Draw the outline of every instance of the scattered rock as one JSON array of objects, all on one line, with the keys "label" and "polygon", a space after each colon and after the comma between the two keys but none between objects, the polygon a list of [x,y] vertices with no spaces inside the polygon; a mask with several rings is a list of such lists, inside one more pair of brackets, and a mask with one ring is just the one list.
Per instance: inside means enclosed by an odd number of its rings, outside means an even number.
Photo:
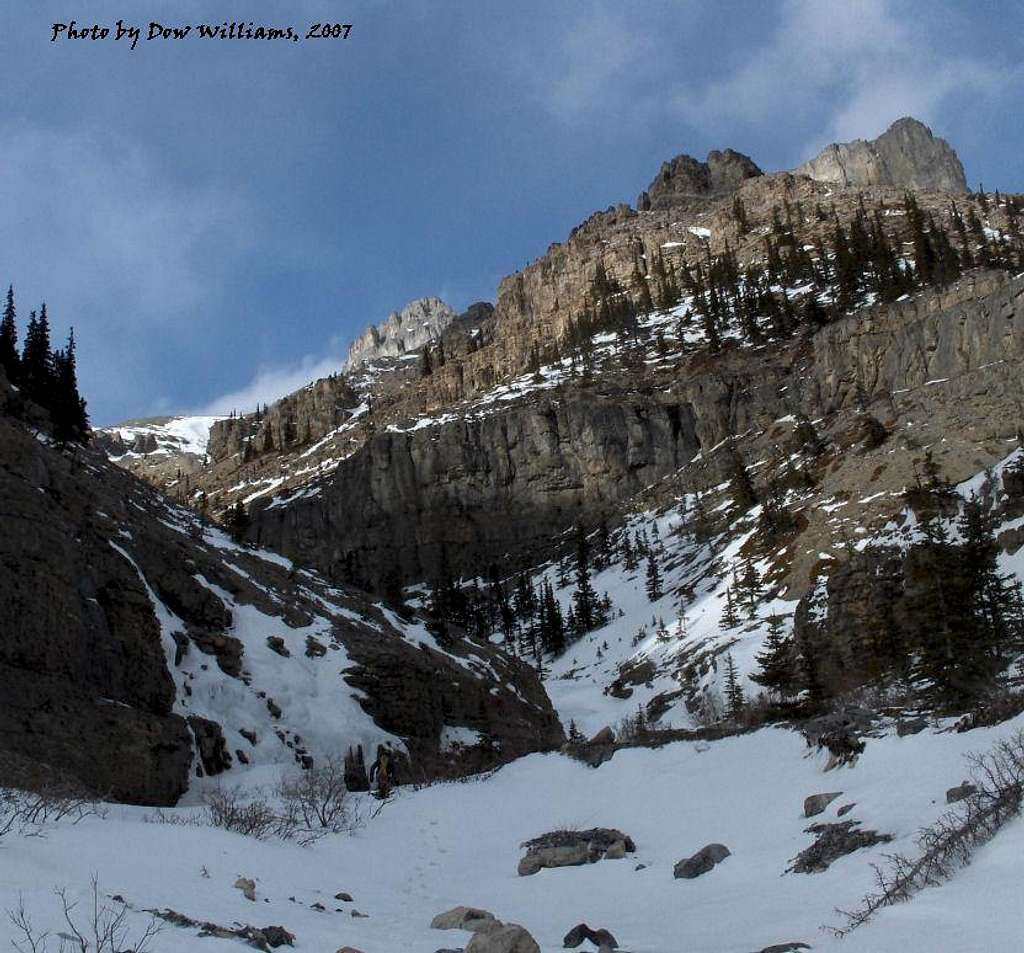
[{"label": "scattered rock", "polygon": [[515,924],[501,925],[496,929],[487,933],[477,932],[466,947],[465,953],[541,953],[539,945],[524,927]]},{"label": "scattered rock", "polygon": [[433,917],[430,925],[432,929],[446,930],[453,929],[460,929],[472,932],[485,932],[487,923],[501,925],[490,911],[464,906],[458,906]]},{"label": "scattered rock", "polygon": [[713,843],[706,846],[690,857],[679,861],[674,868],[674,878],[679,879],[693,879],[706,873],[731,854],[730,850],[722,844]]},{"label": "scattered rock", "polygon": [[912,719],[901,719],[897,724],[897,737],[903,737],[919,733],[927,728],[928,723],[926,718],[920,717]]},{"label": "scattered rock", "polygon": [[768,946],[759,951],[755,951],[755,953],[796,953],[801,950],[813,948],[808,944],[796,941]]},{"label": "scattered rock", "polygon": [[619,848],[615,846],[620,844],[623,855],[635,851],[635,844],[629,836],[615,829],[596,828],[582,831],[554,831],[525,842],[521,846],[527,848],[528,854],[519,861],[518,871],[521,877],[531,875],[542,869],[593,863],[605,858],[608,851],[614,847],[613,860]]},{"label": "scattered rock", "polygon": [[319,902],[314,902],[316,903],[311,904],[311,909],[316,910],[320,912],[326,912],[326,908],[323,904]]},{"label": "scattered rock", "polygon": [[218,723],[198,716],[192,715],[187,718],[188,725],[192,730],[203,771],[208,776],[215,776],[232,767],[232,758],[228,750],[221,727]]},{"label": "scattered rock", "polygon": [[342,891],[334,895],[334,899],[345,902],[353,902],[353,897],[346,892]]},{"label": "scattered rock", "polygon": [[616,738],[613,730],[610,726],[605,726],[586,742],[589,745],[596,745],[615,744]]},{"label": "scattered rock", "polygon": [[311,636],[307,636],[305,653],[307,657],[314,658],[321,658],[326,654],[327,650],[324,645]]},{"label": "scattered rock", "polygon": [[855,802],[851,802],[840,807],[837,811],[837,816],[842,818],[846,814],[856,806]]},{"label": "scattered rock", "polygon": [[295,938],[294,935],[281,926],[268,926],[260,929],[269,946],[273,948],[277,948],[284,945],[293,946]]},{"label": "scattered rock", "polygon": [[569,866],[578,866],[590,862],[588,847],[584,844],[540,848],[533,850],[520,860],[518,866],[518,875],[523,876],[528,876],[536,873],[545,868],[555,868]]},{"label": "scattered rock", "polygon": [[250,878],[239,877],[235,882],[233,886],[241,891],[247,900],[256,901],[255,890],[255,882]]},{"label": "scattered rock", "polygon": [[283,657],[290,657],[290,652],[287,647],[283,638],[279,636],[268,636],[266,642],[268,647],[277,654]]},{"label": "scattered rock", "polygon": [[601,949],[616,949],[618,944],[614,936],[606,929],[601,928],[596,930],[592,929],[585,923],[580,923],[566,934],[563,940],[563,948],[574,948],[580,946],[585,940],[589,940]]},{"label": "scattered rock", "polygon": [[363,951],[348,946],[344,947],[340,948],[335,953],[363,953]]},{"label": "scattered rock", "polygon": [[946,793],[946,804],[952,804],[961,801],[973,794],[977,793],[977,787],[965,779],[961,785],[948,789]]},{"label": "scattered rock", "polygon": [[626,852],[625,843],[622,841],[616,841],[605,851],[603,859],[609,860],[620,859],[624,859]]},{"label": "scattered rock", "polygon": [[186,928],[199,928],[199,937],[236,938],[246,941],[248,945],[265,953],[282,946],[294,946],[295,936],[282,926],[270,926],[259,928],[243,925],[230,928],[206,921],[199,921],[171,909],[160,910],[147,909],[143,911],[175,926]]},{"label": "scattered rock", "polygon": [[804,817],[809,818],[815,816],[823,812],[832,801],[841,796],[842,792],[829,792],[812,795],[806,798],[804,802]]},{"label": "scattered rock", "polygon": [[362,913],[356,909],[351,910],[351,917],[356,918],[369,918],[369,915]]},{"label": "scattered rock", "polygon": [[857,829],[860,821],[844,821],[836,823],[820,823],[809,826],[805,832],[818,835],[816,841],[797,856],[786,872],[812,873],[825,871],[837,859],[859,849],[892,841],[892,836],[888,834],[880,834],[875,831]]}]

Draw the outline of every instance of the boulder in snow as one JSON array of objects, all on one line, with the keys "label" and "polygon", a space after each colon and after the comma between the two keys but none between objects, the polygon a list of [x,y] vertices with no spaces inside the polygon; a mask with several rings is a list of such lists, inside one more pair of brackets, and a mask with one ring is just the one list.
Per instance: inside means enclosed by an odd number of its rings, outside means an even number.
[{"label": "boulder in snow", "polygon": [[946,793],[946,804],[952,804],[961,801],[973,794],[977,793],[977,787],[965,779],[962,784],[948,789]]},{"label": "boulder in snow", "polygon": [[563,948],[574,948],[580,946],[585,940],[589,940],[601,949],[616,949],[618,944],[615,938],[607,929],[601,928],[594,930],[584,923],[580,923],[566,934],[563,940]]},{"label": "boulder in snow", "polygon": [[466,948],[465,953],[541,953],[540,947],[527,930],[519,925],[507,923],[488,933],[476,932]]},{"label": "boulder in snow", "polygon": [[480,932],[490,932],[503,925],[489,911],[460,905],[434,917],[431,922],[431,928],[443,930],[458,929],[475,933]]},{"label": "boulder in snow", "polygon": [[707,845],[699,851],[690,857],[679,861],[674,868],[674,878],[679,879],[693,879],[706,873],[732,853],[725,845],[718,843],[713,843]]},{"label": "boulder in snow", "polygon": [[635,844],[629,836],[615,829],[595,828],[581,831],[556,831],[547,833],[522,844],[529,853],[519,861],[518,871],[520,876],[532,875],[545,868],[572,866],[593,863],[605,858],[609,850],[614,848],[611,859],[615,859],[620,849],[623,855],[635,851]]},{"label": "boulder in snow", "polygon": [[233,886],[241,891],[246,899],[252,901],[256,900],[255,891],[256,883],[251,878],[239,877],[235,882]]},{"label": "boulder in snow", "polygon": [[805,799],[803,808],[805,817],[808,818],[815,816],[823,812],[832,801],[841,796],[842,792],[827,792],[809,796]]}]

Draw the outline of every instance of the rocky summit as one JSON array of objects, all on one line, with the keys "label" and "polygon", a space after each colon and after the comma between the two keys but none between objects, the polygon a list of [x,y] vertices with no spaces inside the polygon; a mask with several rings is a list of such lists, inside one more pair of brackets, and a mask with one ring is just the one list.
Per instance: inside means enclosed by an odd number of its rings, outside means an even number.
[{"label": "rocky summit", "polygon": [[795,172],[819,181],[854,187],[883,186],[961,193],[968,192],[965,174],[956,152],[944,139],[934,137],[931,130],[916,119],[905,117],[895,122],[875,140],[830,144],[817,156],[797,168]]}]

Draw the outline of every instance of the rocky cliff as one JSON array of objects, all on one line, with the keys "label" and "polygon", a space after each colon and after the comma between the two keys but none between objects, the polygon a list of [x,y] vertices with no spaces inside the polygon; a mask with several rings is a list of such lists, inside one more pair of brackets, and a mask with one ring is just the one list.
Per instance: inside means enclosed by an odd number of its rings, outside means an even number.
[{"label": "rocky cliff", "polygon": [[[276,555],[239,546],[89,448],[56,448],[45,434],[45,421],[0,379],[0,736],[0,768],[29,763],[66,776],[91,791],[127,802],[173,804],[194,777],[282,761],[306,765],[359,744],[369,751],[386,742],[407,754],[408,768],[417,779],[477,767],[555,745],[563,738],[558,720],[532,669],[489,646],[456,637],[442,650],[413,616],[401,617],[356,591],[330,587]],[[453,748],[445,740],[454,728],[481,741]]]},{"label": "rocky cliff", "polygon": [[343,370],[351,371],[361,364],[383,357],[398,357],[439,338],[444,330],[456,319],[457,315],[445,302],[435,297],[425,297],[411,302],[398,312],[394,312],[381,324],[372,326],[350,346]]},{"label": "rocky cliff", "polygon": [[846,143],[834,143],[826,147],[818,156],[797,168],[795,172],[819,181],[854,187],[883,186],[962,193],[967,191],[967,182],[962,165],[955,151],[944,139],[934,137],[930,129],[918,120],[907,117],[896,121],[879,137],[871,141],[857,140]]},{"label": "rocky cliff", "polygon": [[[253,538],[336,577],[378,587],[388,569],[398,568],[406,579],[430,579],[444,546],[449,564],[466,573],[481,572],[490,563],[528,563],[576,520],[591,523],[624,506],[641,490],[674,473],[701,453],[739,434],[748,454],[767,453],[777,442],[772,421],[798,414],[839,435],[866,405],[891,426],[910,420],[917,438],[942,433],[952,474],[966,474],[978,459],[978,445],[1007,437],[1007,421],[1020,419],[1019,373],[1024,362],[1024,281],[998,273],[972,278],[949,290],[858,313],[768,353],[733,351],[710,361],[701,354],[648,379],[649,397],[636,393],[627,378],[606,377],[601,386],[541,392],[498,413],[475,420],[458,415],[374,435],[327,478],[283,506],[259,501],[253,504]],[[894,464],[893,480],[910,476]],[[807,567],[794,559],[794,579]]]},{"label": "rocky cliff", "polygon": [[730,149],[722,151],[716,150],[710,152],[705,163],[685,154],[681,154],[663,164],[657,176],[637,200],[637,209],[641,211],[662,210],[679,206],[695,196],[719,196],[732,193],[746,180],[763,174],[760,168],[747,156]]}]

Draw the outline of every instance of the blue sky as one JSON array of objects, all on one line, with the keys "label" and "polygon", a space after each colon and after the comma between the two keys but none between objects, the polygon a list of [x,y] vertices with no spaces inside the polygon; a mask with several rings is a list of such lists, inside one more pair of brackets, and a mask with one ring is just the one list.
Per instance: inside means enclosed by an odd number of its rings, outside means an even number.
[{"label": "blue sky", "polygon": [[[338,367],[351,337],[413,298],[436,293],[457,308],[494,296],[499,279],[532,260],[598,207],[635,199],[665,158],[729,146],[750,154],[766,171],[794,166],[831,140],[875,136],[900,115],[915,114],[957,147],[972,184],[1024,192],[1024,130],[1022,124],[1024,5],[997,3],[928,3],[869,0],[534,2],[342,2],[338,0],[91,0],[7,0],[0,14],[0,282],[14,281],[22,318],[45,297],[59,337],[76,325],[82,387],[98,425],[140,415],[237,407],[244,411]],[[111,41],[50,41],[52,23],[73,17],[82,25],[158,21],[168,25],[237,19],[304,29],[317,20],[353,22],[350,40],[271,44],[226,41],[142,42],[134,52]]]}]

